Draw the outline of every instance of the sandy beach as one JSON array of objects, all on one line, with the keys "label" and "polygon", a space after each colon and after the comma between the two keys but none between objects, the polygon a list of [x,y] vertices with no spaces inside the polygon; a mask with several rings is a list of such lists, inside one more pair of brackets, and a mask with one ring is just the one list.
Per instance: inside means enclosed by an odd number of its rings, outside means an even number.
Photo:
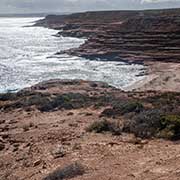
[{"label": "sandy beach", "polygon": [[150,90],[161,91],[170,91],[179,92],[180,90],[180,64],[178,63],[172,63],[154,62],[149,62],[144,64],[147,65],[147,76],[142,80],[126,88],[125,90],[129,91],[133,90],[134,91],[146,91]]}]

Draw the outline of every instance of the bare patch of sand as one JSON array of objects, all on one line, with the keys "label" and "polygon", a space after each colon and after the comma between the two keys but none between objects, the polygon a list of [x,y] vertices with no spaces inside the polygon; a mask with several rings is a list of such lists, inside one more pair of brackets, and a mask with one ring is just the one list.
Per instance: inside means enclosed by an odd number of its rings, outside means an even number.
[{"label": "bare patch of sand", "polygon": [[180,64],[178,63],[170,63],[154,62],[150,62],[145,64],[148,65],[148,69],[147,71],[148,75],[142,80],[138,82],[137,82],[133,85],[128,87],[126,90],[131,91],[129,90],[142,91],[152,90],[161,91],[172,91],[179,92],[180,90]]}]

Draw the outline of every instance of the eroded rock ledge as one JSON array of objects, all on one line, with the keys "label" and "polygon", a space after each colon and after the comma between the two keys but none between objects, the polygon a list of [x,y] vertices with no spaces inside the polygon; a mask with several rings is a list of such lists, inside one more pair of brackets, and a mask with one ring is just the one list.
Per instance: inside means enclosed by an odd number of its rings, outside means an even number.
[{"label": "eroded rock ledge", "polygon": [[69,15],[57,16],[51,15],[36,23],[36,25],[48,27],[63,30],[57,34],[64,36],[81,37],[89,38],[88,39],[85,44],[76,49],[67,50],[66,53],[95,59],[98,58],[112,60],[119,60],[129,62],[143,62],[152,61],[175,62],[180,62],[180,15],[179,13],[180,9],[170,9],[168,10],[160,10],[138,11],[110,11],[78,13]]}]

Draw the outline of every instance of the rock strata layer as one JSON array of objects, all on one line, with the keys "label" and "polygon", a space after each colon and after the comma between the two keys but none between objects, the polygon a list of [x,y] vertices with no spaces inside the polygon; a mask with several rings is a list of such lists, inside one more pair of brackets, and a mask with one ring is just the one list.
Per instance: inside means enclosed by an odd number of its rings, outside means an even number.
[{"label": "rock strata layer", "polygon": [[78,48],[66,51],[66,53],[84,57],[92,58],[94,59],[99,58],[107,60],[114,60],[132,62],[158,61],[169,62],[180,62],[180,9],[170,9],[166,10],[159,10],[137,11],[111,11],[91,12],[79,13],[68,15],[52,15],[48,16],[44,19],[37,22],[36,26],[43,26],[61,30],[58,34],[59,36],[84,37],[89,39],[84,44]]}]

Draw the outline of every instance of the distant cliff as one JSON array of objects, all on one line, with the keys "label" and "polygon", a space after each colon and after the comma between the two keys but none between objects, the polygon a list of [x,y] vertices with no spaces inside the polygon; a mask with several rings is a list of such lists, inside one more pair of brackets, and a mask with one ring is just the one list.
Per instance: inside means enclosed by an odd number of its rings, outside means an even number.
[{"label": "distant cliff", "polygon": [[57,34],[64,36],[81,37],[89,38],[87,42],[79,48],[67,51],[67,53],[92,58],[105,58],[113,60],[120,60],[136,62],[153,61],[176,62],[180,62],[180,9],[168,9],[166,10],[157,10],[135,11],[107,11],[91,12],[79,13],[68,15],[50,15],[36,23],[37,26],[43,26],[63,30]]}]

